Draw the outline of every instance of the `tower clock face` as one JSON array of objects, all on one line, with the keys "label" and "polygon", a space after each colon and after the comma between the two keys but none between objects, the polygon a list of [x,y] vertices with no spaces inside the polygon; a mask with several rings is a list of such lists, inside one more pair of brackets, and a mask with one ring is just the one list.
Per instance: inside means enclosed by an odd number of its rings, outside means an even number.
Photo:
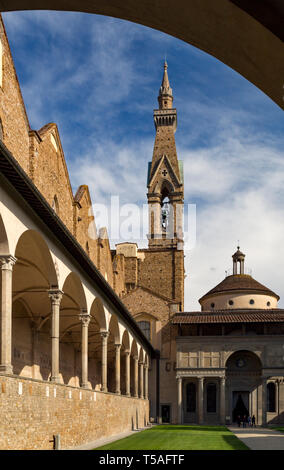
[{"label": "tower clock face", "polygon": [[237,358],[236,365],[239,369],[240,368],[244,367],[246,365],[246,361],[242,358],[239,358],[238,360]]}]

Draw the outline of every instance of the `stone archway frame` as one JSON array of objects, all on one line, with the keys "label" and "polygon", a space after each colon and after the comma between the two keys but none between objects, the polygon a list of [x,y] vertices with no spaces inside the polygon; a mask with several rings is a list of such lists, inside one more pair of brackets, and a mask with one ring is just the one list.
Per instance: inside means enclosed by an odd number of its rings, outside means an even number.
[{"label": "stone archway frame", "polygon": [[283,62],[284,48],[283,40],[284,6],[278,2],[267,0],[264,5],[262,2],[239,0],[201,0],[182,0],[174,3],[170,0],[154,0],[150,2],[146,0],[119,0],[113,1],[95,0],[90,3],[88,0],[64,0],[8,0],[0,6],[0,11],[27,10],[51,10],[78,11],[120,18],[153,28],[173,36],[190,44],[213,56],[240,74],[270,97],[279,106],[284,110],[283,91],[284,61]]}]

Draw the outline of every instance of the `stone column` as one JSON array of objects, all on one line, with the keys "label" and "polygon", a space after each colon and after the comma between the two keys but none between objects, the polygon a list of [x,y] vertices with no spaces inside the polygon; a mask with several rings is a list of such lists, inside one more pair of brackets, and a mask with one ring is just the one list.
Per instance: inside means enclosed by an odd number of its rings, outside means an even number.
[{"label": "stone column", "polygon": [[178,398],[177,402],[178,414],[178,424],[182,424],[182,405],[183,407],[182,400],[182,379],[183,378],[179,377],[177,379],[178,392],[177,394]]},{"label": "stone column", "polygon": [[110,333],[106,331],[102,331],[104,332],[101,332],[102,344],[102,355],[101,368],[102,366],[101,372],[101,376],[102,382],[101,387],[101,391],[107,392],[107,342],[109,334]]},{"label": "stone column", "polygon": [[198,377],[198,422],[199,424],[203,424],[204,416],[203,410],[204,410],[203,398],[204,392],[204,377]]},{"label": "stone column", "polygon": [[17,260],[16,258],[11,255],[0,255],[0,262],[2,278],[1,291],[1,313],[0,311],[1,319],[1,347],[0,368],[0,372],[11,374],[13,373],[12,358],[12,273],[13,267]]},{"label": "stone column", "polygon": [[225,424],[226,420],[225,419],[225,388],[226,384],[225,377],[221,377],[220,380],[220,408],[219,406],[220,412],[220,422],[221,424]]},{"label": "stone column", "polygon": [[81,325],[82,329],[81,352],[82,368],[81,387],[83,388],[87,388],[89,387],[88,382],[88,329],[91,318],[91,314],[90,316],[86,311],[82,311],[80,315]]},{"label": "stone column", "polygon": [[130,396],[130,352],[129,350],[125,350],[125,382],[126,392],[126,396]]},{"label": "stone column", "polygon": [[138,357],[134,357],[133,360],[134,358],[134,397],[138,398]]},{"label": "stone column", "polygon": [[140,376],[140,393],[139,395],[141,399],[144,399],[144,368],[144,364],[143,362],[139,362]]},{"label": "stone column", "polygon": [[266,426],[267,422],[267,379],[266,377],[262,377],[262,426]]},{"label": "stone column", "polygon": [[144,397],[147,401],[148,399],[148,371],[149,369],[148,364],[144,364]]},{"label": "stone column", "polygon": [[120,356],[121,344],[115,344],[115,370],[116,382],[116,386],[115,393],[117,394],[121,394],[120,381]]},{"label": "stone column", "polygon": [[60,320],[60,304],[63,296],[63,292],[58,289],[54,289],[49,291],[49,295],[51,302],[51,343],[52,343],[51,347],[52,351],[51,368],[51,374],[50,381],[55,382],[60,382],[59,371],[59,340],[60,324],[59,326]]}]

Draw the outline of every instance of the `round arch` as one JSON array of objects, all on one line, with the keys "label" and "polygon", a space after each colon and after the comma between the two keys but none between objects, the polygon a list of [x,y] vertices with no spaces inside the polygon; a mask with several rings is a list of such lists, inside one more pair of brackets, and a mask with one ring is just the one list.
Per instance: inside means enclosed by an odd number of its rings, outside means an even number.
[{"label": "round arch", "polygon": [[[259,356],[255,351],[248,349],[245,350],[237,350],[230,353],[227,357],[225,363],[226,371],[235,370],[262,370],[262,362]],[[238,360],[242,362],[238,363]]]},{"label": "round arch", "polygon": [[284,43],[283,23],[284,19],[284,7],[281,3],[270,0],[264,2],[248,2],[244,0],[221,0],[214,2],[207,0],[200,2],[193,0],[182,0],[173,4],[170,0],[165,0],[162,8],[159,0],[149,2],[145,0],[118,0],[114,2],[106,2],[102,0],[97,0],[91,3],[87,0],[82,0],[77,2],[59,0],[55,3],[51,0],[9,0],[1,7],[1,11],[44,9],[52,10],[77,11],[93,13],[119,18],[147,26],[171,35],[192,45],[217,58],[243,76],[266,94],[283,109]]},{"label": "round arch", "polygon": [[90,313],[92,317],[96,320],[99,325],[101,331],[108,331],[108,320],[104,305],[99,297],[96,297],[91,306]]},{"label": "round arch", "polygon": [[10,254],[9,249],[9,244],[7,235],[4,223],[0,213],[0,255],[6,255]]},{"label": "round arch", "polygon": [[[50,251],[46,242],[39,232],[32,230],[27,230],[21,234],[17,242],[15,250],[15,256],[17,259],[17,266],[21,265],[26,267],[30,266],[41,276],[42,280],[47,287],[58,287],[58,279],[55,266]],[[26,277],[26,278],[29,283],[31,282],[30,275]],[[38,278],[34,280],[38,283]]]}]

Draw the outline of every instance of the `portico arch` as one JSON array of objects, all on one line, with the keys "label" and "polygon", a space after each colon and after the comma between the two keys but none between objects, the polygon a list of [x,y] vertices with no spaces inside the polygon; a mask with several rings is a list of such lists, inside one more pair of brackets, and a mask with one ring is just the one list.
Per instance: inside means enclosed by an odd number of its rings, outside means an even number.
[{"label": "portico arch", "polygon": [[255,415],[257,424],[262,424],[263,416],[257,411],[262,409],[263,401],[264,400],[262,390],[262,362],[256,353],[249,350],[239,350],[232,353],[227,360],[225,366],[226,367],[227,397],[227,411],[226,415],[230,415],[232,422],[236,422],[239,415],[241,417],[249,415]]},{"label": "portico arch", "polygon": [[[40,233],[34,230],[27,230],[21,234],[17,242],[15,250],[16,263],[13,270],[12,293],[13,298],[12,347],[12,362],[15,362],[15,373],[46,380],[50,377],[51,365],[50,324],[51,310],[50,301],[48,293],[51,288],[57,288],[58,282],[55,266],[48,245]],[[24,327],[26,335],[21,334]]]}]

